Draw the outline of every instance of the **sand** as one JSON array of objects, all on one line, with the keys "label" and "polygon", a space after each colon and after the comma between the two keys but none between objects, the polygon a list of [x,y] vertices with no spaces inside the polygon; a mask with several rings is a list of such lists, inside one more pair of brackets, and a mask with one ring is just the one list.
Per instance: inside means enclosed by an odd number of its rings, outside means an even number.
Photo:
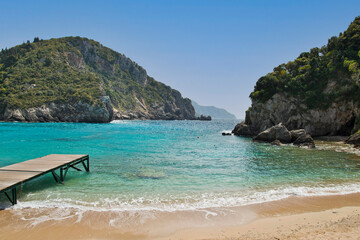
[{"label": "sand", "polygon": [[228,227],[201,229],[193,229],[183,230],[162,239],[360,239],[360,207],[342,207],[319,212],[310,212],[298,214],[294,214],[283,216],[277,216],[262,218],[256,220],[248,224]]},{"label": "sand", "polygon": [[314,212],[273,217],[259,219],[245,225],[212,229],[185,230],[163,239],[360,239],[360,207],[344,207],[318,212]]},{"label": "sand", "polygon": [[[106,219],[105,215],[84,216],[80,221],[64,220],[60,221],[56,220],[33,226],[25,225],[22,219],[15,214],[15,210],[11,209],[0,211],[0,239],[74,239],[360,239],[360,194],[341,195],[318,197],[293,197],[283,200],[254,205],[238,208],[239,212],[252,215],[251,221],[245,223],[235,219],[232,224],[222,222],[219,218],[217,224],[212,222],[211,226],[197,227],[192,227],[188,224],[180,225],[177,229],[173,227],[176,218],[192,223],[196,221],[189,214],[179,218],[182,213],[175,213],[168,215],[164,215],[162,221],[154,221],[148,226],[138,226],[138,230],[130,229],[126,231],[102,223],[101,219]],[[138,231],[143,227],[150,227],[151,231]]]}]

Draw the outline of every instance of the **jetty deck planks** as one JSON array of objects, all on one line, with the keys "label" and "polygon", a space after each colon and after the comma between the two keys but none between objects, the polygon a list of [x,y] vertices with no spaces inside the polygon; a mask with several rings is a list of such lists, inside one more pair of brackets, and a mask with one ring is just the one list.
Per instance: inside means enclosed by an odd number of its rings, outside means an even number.
[{"label": "jetty deck planks", "polygon": [[[86,171],[89,171],[89,155],[80,155],[58,154],[52,154],[46,156],[14,164],[0,168],[0,193],[4,192],[4,193],[12,204],[16,204],[17,202],[16,187],[24,183],[47,173],[51,172],[53,175],[56,182],[61,183],[64,179],[69,169],[73,168],[81,172],[81,170],[74,166],[81,163]],[[12,190],[12,197],[10,197],[6,191]],[[59,170],[59,174],[56,173],[56,170]]]}]

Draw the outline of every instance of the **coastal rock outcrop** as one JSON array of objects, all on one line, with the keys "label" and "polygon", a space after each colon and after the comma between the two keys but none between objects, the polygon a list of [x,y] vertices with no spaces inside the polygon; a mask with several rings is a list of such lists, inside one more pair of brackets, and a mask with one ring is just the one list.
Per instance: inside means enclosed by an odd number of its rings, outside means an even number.
[{"label": "coastal rock outcrop", "polygon": [[360,15],[350,25],[347,30],[337,36],[331,37],[326,45],[320,48],[314,47],[308,52],[303,52],[294,60],[275,67],[273,71],[259,78],[250,97],[252,101],[251,107],[246,112],[245,121],[234,128],[234,135],[254,136],[271,127],[281,123],[289,130],[303,129],[313,137],[328,136],[348,136],[357,132],[360,128],[360,72]]},{"label": "coastal rock outcrop", "polygon": [[347,139],[346,138],[345,143],[354,145],[355,147],[359,148],[360,146],[360,132],[358,132],[352,135]]},{"label": "coastal rock outcrop", "polygon": [[271,145],[280,146],[284,145],[278,140],[275,140],[271,142]]},{"label": "coastal rock outcrop", "polygon": [[309,134],[308,135],[304,129],[300,129],[289,131],[288,130],[282,123],[280,123],[267,129],[261,132],[252,139],[255,141],[259,141],[272,143],[270,144],[275,145],[281,146],[284,143],[293,143],[293,144],[298,146],[311,148],[315,148],[315,144],[313,139]]},{"label": "coastal rock outcrop", "polygon": [[76,122],[105,123],[111,121],[113,118],[113,110],[110,104],[102,105],[97,105],[93,106],[86,103],[79,102],[74,104],[51,103],[47,105],[43,105],[39,107],[34,108],[20,109],[6,109],[1,117],[0,114],[0,119],[3,119],[7,121],[34,122]]},{"label": "coastal rock outcrop", "polygon": [[303,135],[306,135],[307,134],[305,130],[306,129],[299,129],[295,130],[291,130],[290,132],[291,136],[291,141],[293,142],[298,138]]},{"label": "coastal rock outcrop", "polygon": [[233,135],[244,136],[253,136],[256,131],[255,131],[251,125],[247,125],[244,121],[236,125],[232,132],[235,134]]},{"label": "coastal rock outcrop", "polygon": [[308,109],[301,101],[291,97],[290,98],[283,93],[277,93],[267,101],[264,103],[257,101],[252,101],[252,106],[246,113],[246,120],[240,129],[235,127],[234,132],[241,136],[244,128],[247,130],[246,135],[255,135],[277,124],[282,123],[290,130],[303,129],[312,136],[339,135],[350,135],[353,130],[354,132],[355,117],[360,115],[360,107],[352,101],[344,102],[338,102],[330,104],[327,109]]},{"label": "coastal rock outcrop", "polygon": [[308,134],[303,134],[301,135],[297,138],[296,139],[293,143],[295,145],[303,147],[315,148],[315,144],[313,138]]},{"label": "coastal rock outcrop", "polygon": [[180,92],[148,76],[146,70],[124,55],[110,49],[93,40],[79,37],[67,37],[55,39],[28,42],[0,52],[0,121],[58,122],[107,122],[118,119],[188,120],[210,120],[207,118],[197,118],[190,99],[182,97]]},{"label": "coastal rock outcrop", "polygon": [[276,125],[267,129],[259,134],[252,139],[256,141],[261,141],[272,142],[276,140],[278,140],[283,143],[290,143],[292,138],[290,133],[285,126],[281,123],[280,123]]}]

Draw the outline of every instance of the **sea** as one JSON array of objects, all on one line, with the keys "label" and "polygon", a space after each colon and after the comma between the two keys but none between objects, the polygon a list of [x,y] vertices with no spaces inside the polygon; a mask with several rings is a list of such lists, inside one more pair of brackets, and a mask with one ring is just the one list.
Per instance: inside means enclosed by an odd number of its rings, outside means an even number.
[{"label": "sea", "polygon": [[360,163],[358,155],[338,150],[325,145],[313,149],[301,148],[292,145],[276,146],[266,143],[253,142],[251,138],[235,136],[222,136],[222,132],[233,128],[240,120],[184,121],[115,121],[105,124],[75,123],[0,123],[0,167],[51,154],[90,154],[90,173],[70,169],[63,184],[56,184],[52,175],[48,174],[24,184],[19,189],[21,195],[16,206],[11,206],[3,193],[0,197],[0,207],[14,212],[31,226],[48,221],[59,221],[71,218],[79,222],[86,213],[108,214],[103,223],[113,226],[127,227],[130,223],[143,224],[165,213],[200,212],[197,217],[207,219],[232,212],[233,208],[279,200],[295,196],[319,196],[355,193],[360,191]]}]

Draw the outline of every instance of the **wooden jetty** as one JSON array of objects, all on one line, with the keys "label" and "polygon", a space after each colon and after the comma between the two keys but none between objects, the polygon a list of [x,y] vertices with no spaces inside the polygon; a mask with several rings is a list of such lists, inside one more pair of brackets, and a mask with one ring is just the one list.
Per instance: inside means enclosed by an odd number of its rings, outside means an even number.
[{"label": "wooden jetty", "polygon": [[[18,163],[0,168],[0,193],[4,193],[11,203],[14,205],[17,203],[17,187],[21,186],[24,183],[31,180],[48,173],[51,172],[54,178],[57,183],[62,183],[64,180],[69,169],[72,168],[76,169],[78,172],[82,170],[74,165],[82,164],[86,171],[89,172],[89,155],[79,155],[57,154],[52,154],[46,156]],[[9,192],[12,191],[9,196]],[[58,175],[57,170],[59,173]]]}]

